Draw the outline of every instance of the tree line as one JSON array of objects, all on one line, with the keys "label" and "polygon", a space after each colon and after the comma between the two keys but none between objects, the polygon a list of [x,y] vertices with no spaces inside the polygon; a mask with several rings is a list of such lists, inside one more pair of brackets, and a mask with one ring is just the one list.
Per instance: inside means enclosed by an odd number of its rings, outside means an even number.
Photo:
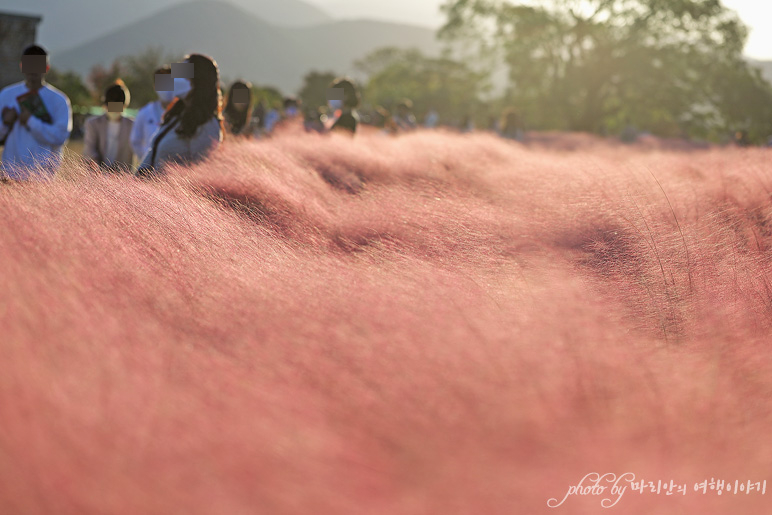
[{"label": "tree line", "polygon": [[[480,126],[487,126],[506,108],[514,108],[528,129],[584,131],[605,134],[620,134],[629,126],[664,137],[682,137],[718,141],[737,131],[744,131],[752,142],[765,142],[772,133],[772,87],[742,55],[749,31],[735,13],[716,0],[544,0],[537,3],[502,0],[447,0],[442,7],[447,19],[437,36],[455,51],[429,57],[414,49],[382,48],[356,61],[365,106],[390,108],[405,98],[411,99],[418,117],[432,110],[440,114],[445,123],[454,124],[471,117]],[[153,70],[176,59],[152,48],[140,55],[117,58],[109,67],[94,66],[85,84],[76,74],[52,71],[48,81],[66,92],[74,105],[96,104],[103,88],[120,76],[132,93],[132,104],[135,108],[155,99],[152,81]],[[326,105],[326,87],[338,73],[316,70],[307,73],[298,96],[308,108]],[[283,94],[275,88],[255,86],[253,93],[267,105],[280,105]],[[492,76],[503,68],[507,73],[504,92],[493,95]]]}]

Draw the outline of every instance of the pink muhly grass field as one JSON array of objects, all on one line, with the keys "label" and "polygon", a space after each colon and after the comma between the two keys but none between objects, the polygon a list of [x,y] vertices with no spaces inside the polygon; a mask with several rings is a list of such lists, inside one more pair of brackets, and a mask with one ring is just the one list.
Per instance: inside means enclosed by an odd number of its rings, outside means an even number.
[{"label": "pink muhly grass field", "polygon": [[[772,514],[772,493],[694,493],[694,483],[707,479],[772,481],[772,179],[769,150],[699,149],[671,142],[645,141],[630,147],[580,135],[542,134],[525,146],[489,136],[420,132],[395,139],[368,132],[351,139],[288,132],[270,140],[248,143],[229,141],[208,162],[155,181],[89,176],[78,159],[69,158],[59,178],[49,183],[0,185],[0,514],[9,514],[585,514]],[[634,473],[640,479],[687,484],[686,495],[627,491],[614,508],[601,508],[602,496],[571,496],[555,510],[547,506],[590,473]]]}]

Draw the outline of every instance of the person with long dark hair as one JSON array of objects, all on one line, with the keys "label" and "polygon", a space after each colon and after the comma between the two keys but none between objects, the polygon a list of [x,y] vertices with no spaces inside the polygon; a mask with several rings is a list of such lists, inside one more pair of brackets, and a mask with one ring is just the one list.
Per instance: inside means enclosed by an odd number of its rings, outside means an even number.
[{"label": "person with long dark hair", "polygon": [[[199,54],[189,54],[181,65],[172,65],[175,98],[164,113],[162,125],[154,137],[151,148],[144,157],[137,171],[137,176],[148,176],[161,171],[167,163],[179,163],[190,164],[203,160],[222,142],[224,132],[222,112],[222,98],[219,86],[219,68],[212,58]],[[183,71],[175,73],[175,67]]]},{"label": "person with long dark hair", "polygon": [[413,104],[412,100],[405,98],[398,103],[396,107],[396,112],[393,117],[395,123],[401,131],[410,131],[415,130],[418,126],[416,118],[413,112]]},{"label": "person with long dark hair", "polygon": [[229,134],[247,136],[251,135],[254,130],[252,123],[252,112],[251,107],[252,101],[251,86],[248,82],[242,81],[236,81],[231,86],[228,93],[224,113],[225,126]]},{"label": "person with long dark hair", "polygon": [[339,98],[327,99],[333,113],[340,112],[340,114],[333,124],[330,130],[347,132],[352,134],[356,133],[359,122],[359,117],[356,110],[361,101],[359,93],[353,82],[345,78],[339,78],[330,83],[329,90],[341,90],[336,96]]}]

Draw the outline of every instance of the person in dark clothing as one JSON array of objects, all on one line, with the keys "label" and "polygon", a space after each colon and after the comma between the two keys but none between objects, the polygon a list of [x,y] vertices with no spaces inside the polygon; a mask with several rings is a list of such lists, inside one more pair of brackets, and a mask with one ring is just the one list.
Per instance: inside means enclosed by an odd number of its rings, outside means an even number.
[{"label": "person in dark clothing", "polygon": [[394,122],[401,131],[410,131],[415,130],[418,126],[415,115],[413,113],[413,102],[409,99],[403,99],[396,105],[396,113],[393,117]]},{"label": "person in dark clothing", "polygon": [[253,135],[256,137],[260,137],[263,135],[265,127],[265,120],[267,112],[265,103],[261,98],[257,103],[252,113],[252,117]]},{"label": "person in dark clothing", "polygon": [[242,81],[236,81],[231,87],[227,96],[226,106],[224,110],[224,117],[226,129],[230,134],[239,135],[250,136],[255,129],[252,125],[251,98],[251,86],[248,82]]},{"label": "person in dark clothing", "polygon": [[283,115],[284,119],[293,119],[301,113],[300,108],[300,101],[293,97],[286,97],[283,102]]},{"label": "person in dark clothing", "polygon": [[350,80],[343,78],[339,78],[331,83],[328,102],[333,112],[340,111],[340,115],[331,127],[332,132],[338,130],[350,132],[355,135],[359,122],[359,118],[356,110],[360,103],[360,96],[358,90]]},{"label": "person in dark clothing", "polygon": [[525,135],[522,121],[517,111],[513,108],[507,108],[504,112],[500,124],[500,133],[501,137],[518,141],[523,141]]},{"label": "person in dark clothing", "polygon": [[304,128],[306,132],[313,132],[320,133],[324,132],[324,123],[323,119],[326,117],[322,107],[312,108],[307,107],[304,111]]},{"label": "person in dark clothing", "polygon": [[751,145],[749,134],[747,130],[740,130],[735,133],[734,140],[735,144],[739,147],[745,148]]}]

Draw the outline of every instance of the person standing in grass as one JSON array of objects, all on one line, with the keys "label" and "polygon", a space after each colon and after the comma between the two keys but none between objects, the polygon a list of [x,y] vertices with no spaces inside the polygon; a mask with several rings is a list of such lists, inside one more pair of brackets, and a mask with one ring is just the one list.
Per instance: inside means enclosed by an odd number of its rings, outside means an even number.
[{"label": "person standing in grass", "polygon": [[224,117],[226,129],[230,135],[251,136],[255,130],[252,120],[251,103],[252,103],[251,84],[245,81],[236,81],[231,86],[229,90],[224,111]]},{"label": "person standing in grass", "polygon": [[224,133],[221,92],[219,88],[219,68],[212,58],[199,54],[190,54],[183,62],[172,66],[175,98],[164,115],[161,127],[155,135],[150,149],[144,157],[137,171],[139,177],[148,177],[162,172],[165,165],[171,163],[192,164],[205,159],[214,149],[218,148],[223,139]]},{"label": "person standing in grass", "polygon": [[514,108],[508,108],[503,112],[500,124],[500,136],[504,138],[522,142],[524,139],[525,134],[521,118]]},{"label": "person standing in grass", "polygon": [[356,133],[359,122],[359,117],[356,111],[360,103],[360,96],[358,90],[350,80],[343,78],[338,78],[330,84],[330,90],[328,103],[333,113],[340,111],[340,114],[333,124],[330,130],[348,132],[352,134]]},{"label": "person standing in grass", "polygon": [[[137,114],[133,127],[131,135],[131,144],[134,152],[140,160],[148,151],[152,142],[152,138],[161,125],[163,114],[174,98],[174,94],[173,90],[159,90],[156,82],[156,91],[158,99],[145,105]],[[171,75],[171,68],[167,65],[157,68],[154,74],[154,81],[157,76]]]},{"label": "person standing in grass", "polygon": [[130,170],[133,165],[134,154],[130,141],[130,137],[134,123],[132,119],[123,116],[123,109],[129,105],[130,99],[130,94],[124,83],[120,79],[106,88],[102,101],[106,111],[103,115],[88,120],[85,125],[84,150],[84,156],[88,157],[102,169],[111,171]]},{"label": "person standing in grass", "polygon": [[264,121],[261,132],[261,135],[270,135],[273,131],[276,126],[281,119],[281,115],[279,111],[276,107],[272,107],[267,110],[264,116]]},{"label": "person standing in grass", "polygon": [[72,109],[68,97],[62,92],[46,83],[44,77],[50,68],[47,51],[37,45],[31,45],[24,50],[21,60],[21,70],[24,77],[24,81],[5,87],[0,93],[0,107],[2,111],[2,124],[0,124],[0,143],[4,144],[2,159],[2,176],[15,180],[26,180],[36,176],[50,177],[55,174],[62,157],[62,147],[69,137],[72,127]]},{"label": "person standing in grass", "polygon": [[255,106],[253,110],[252,117],[253,135],[256,137],[262,137],[265,131],[266,106],[264,101],[260,99]]},{"label": "person standing in grass", "polygon": [[297,98],[293,97],[286,97],[283,102],[283,117],[285,120],[290,119],[294,119],[301,114],[300,107],[300,102]]},{"label": "person standing in grass", "polygon": [[415,130],[418,126],[415,116],[413,113],[413,102],[409,99],[404,99],[398,103],[396,107],[396,113],[393,118],[396,125],[402,131],[410,131]]}]

